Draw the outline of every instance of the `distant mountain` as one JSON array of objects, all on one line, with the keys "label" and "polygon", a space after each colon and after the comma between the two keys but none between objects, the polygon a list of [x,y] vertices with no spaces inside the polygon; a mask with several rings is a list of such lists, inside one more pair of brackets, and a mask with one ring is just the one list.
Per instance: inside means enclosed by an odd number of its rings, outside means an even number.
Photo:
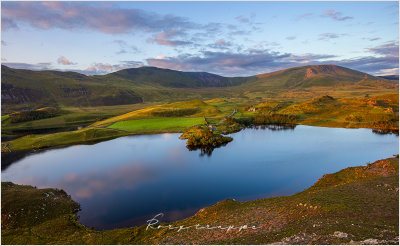
[{"label": "distant mountain", "polygon": [[369,89],[379,88],[394,89],[397,85],[385,79],[372,76],[355,70],[333,65],[321,65],[297,67],[260,75],[247,77],[226,77],[204,72],[184,72],[153,67],[146,67],[127,69],[104,75],[88,76],[74,72],[46,71],[34,71],[10,68],[2,65],[1,85],[2,107],[3,113],[48,106],[97,106],[131,104],[143,102],[159,102],[200,99],[209,99],[223,96],[252,98],[256,96],[275,95],[279,92],[300,89],[304,90],[309,88],[322,87],[326,90],[340,86],[355,86],[354,91],[358,88]]},{"label": "distant mountain", "polygon": [[322,86],[326,87],[353,84],[368,81],[376,81],[381,79],[362,72],[339,66],[333,65],[313,65],[309,66],[295,67],[270,73],[257,75],[257,83],[262,83],[271,87],[288,88],[304,88],[318,86]]},{"label": "distant mountain", "polygon": [[117,78],[123,79],[137,85],[158,85],[166,87],[181,88],[189,88],[212,87],[225,87],[239,85],[248,81],[253,77],[226,77],[204,72],[184,72],[167,69],[163,69],[155,67],[141,67],[139,68],[134,68],[122,70],[102,76],[104,79]]},{"label": "distant mountain", "polygon": [[378,76],[379,78],[383,78],[389,80],[393,80],[398,82],[399,80],[399,75],[387,75],[385,76]]}]

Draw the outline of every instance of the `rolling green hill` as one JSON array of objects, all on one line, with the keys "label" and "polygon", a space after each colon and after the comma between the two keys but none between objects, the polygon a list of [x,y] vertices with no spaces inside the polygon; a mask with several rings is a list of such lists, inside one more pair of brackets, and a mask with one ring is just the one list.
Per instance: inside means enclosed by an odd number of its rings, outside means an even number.
[{"label": "rolling green hill", "polygon": [[139,68],[134,68],[122,70],[102,76],[99,76],[104,80],[109,80],[122,79],[128,81],[133,84],[143,86],[149,85],[169,87],[180,88],[188,88],[211,87],[224,87],[242,84],[253,79],[253,77],[234,77],[230,78],[204,72],[183,72],[167,69],[163,69],[155,67],[141,67]]},{"label": "rolling green hill", "polygon": [[113,105],[130,104],[142,102],[144,100],[130,88],[124,87],[106,85],[100,80],[95,78],[72,72],[44,71],[34,71],[18,69],[12,69],[2,65],[2,73],[1,77],[2,83],[2,110],[10,112],[13,106],[19,106],[19,109],[28,109],[49,106],[92,106]]},{"label": "rolling green hill", "polygon": [[47,71],[34,71],[19,69],[13,69],[2,65],[2,115],[23,110],[30,110],[48,106],[69,107],[92,107],[144,103],[160,103],[191,100],[197,99],[204,100],[220,97],[251,99],[279,98],[284,99],[298,99],[303,100],[323,95],[328,91],[336,97],[358,96],[368,94],[394,93],[398,88],[398,84],[382,78],[378,78],[361,72],[338,66],[330,65],[317,65],[311,66],[297,67],[261,75],[246,77],[227,77],[201,72],[184,72],[152,67],[146,67],[127,69],[105,75],[89,76],[73,72]]}]

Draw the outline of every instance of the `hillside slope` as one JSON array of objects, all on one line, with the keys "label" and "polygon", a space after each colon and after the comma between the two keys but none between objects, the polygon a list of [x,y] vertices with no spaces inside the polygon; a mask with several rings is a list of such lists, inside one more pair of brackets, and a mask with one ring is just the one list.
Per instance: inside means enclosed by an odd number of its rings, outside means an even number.
[{"label": "hillside slope", "polygon": [[338,127],[357,128],[361,127],[377,129],[394,130],[399,128],[399,105],[399,94],[386,94],[372,97],[346,98],[336,99],[327,95],[291,105],[278,111],[281,114],[298,116],[299,120],[298,123],[308,125]]},{"label": "hillside slope", "polygon": [[2,85],[1,95],[2,101],[2,109],[7,111],[8,107],[15,105],[21,106],[23,108],[35,108],[49,106],[91,106],[112,105],[129,104],[138,103],[143,101],[142,97],[136,94],[132,89],[128,88],[118,87],[118,85],[109,85],[105,86],[100,80],[77,73],[71,72],[45,71],[34,71],[18,69],[12,69],[2,65],[2,72],[1,77]]},{"label": "hillside slope", "polygon": [[163,69],[155,67],[142,67],[138,68],[134,68],[121,70],[116,72],[101,76],[101,80],[123,79],[137,85],[157,85],[166,87],[181,88],[189,88],[212,87],[227,87],[242,84],[252,79],[252,77],[236,77],[230,78],[204,72],[184,72],[167,69]]},{"label": "hillside slope", "polygon": [[312,98],[328,91],[339,91],[338,97],[347,96],[357,96],[368,93],[388,93],[398,89],[398,84],[357,71],[342,67],[331,65],[322,65],[298,67],[256,76],[231,78],[203,72],[184,72],[152,67],[146,67],[127,69],[101,76],[88,76],[73,72],[45,71],[34,71],[19,69],[13,69],[2,65],[2,113],[7,114],[16,111],[50,106],[71,107],[90,107],[133,104],[145,102],[168,102],[198,99],[205,100],[220,97],[225,97],[249,99],[262,98]]},{"label": "hillside slope", "polygon": [[333,65],[313,65],[309,66],[297,67],[279,71],[270,73],[257,75],[257,83],[262,83],[281,88],[305,88],[315,86],[335,86],[359,83],[367,81],[372,81],[383,80],[365,73],[339,66]]}]

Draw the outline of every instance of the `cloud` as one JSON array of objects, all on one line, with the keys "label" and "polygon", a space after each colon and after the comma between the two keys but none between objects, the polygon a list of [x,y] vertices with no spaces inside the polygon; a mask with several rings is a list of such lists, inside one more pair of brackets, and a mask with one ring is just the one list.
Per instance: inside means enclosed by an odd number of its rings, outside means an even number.
[{"label": "cloud", "polygon": [[120,64],[116,64],[112,65],[108,63],[104,63],[98,62],[99,63],[94,63],[90,66],[84,70],[76,69],[60,69],[54,68],[52,63],[39,63],[35,64],[21,63],[16,63],[6,62],[2,63],[2,64],[12,68],[21,69],[34,70],[38,71],[43,70],[68,71],[81,73],[87,75],[99,75],[117,71],[119,70],[139,67],[144,65],[143,62],[133,61],[121,61]]},{"label": "cloud", "polygon": [[253,49],[246,52],[235,53],[231,52],[217,52],[205,51],[199,56],[187,54],[183,54],[175,57],[167,57],[163,59],[157,59],[151,58],[147,59],[147,63],[151,66],[187,71],[206,71],[228,76],[242,76],[268,72],[314,62],[320,60],[335,57],[330,55],[319,55],[307,54],[307,56],[297,56],[287,53],[272,52],[267,50],[257,50]]},{"label": "cloud", "polygon": [[327,17],[332,19],[336,21],[343,21],[351,19],[353,19],[353,17],[349,16],[342,16],[342,13],[334,10],[332,9],[328,9],[320,16],[325,17]]},{"label": "cloud", "polygon": [[288,40],[292,40],[296,39],[296,36],[289,36],[285,38]]},{"label": "cloud", "polygon": [[399,57],[399,46],[397,42],[388,42],[388,43],[380,45],[375,47],[369,48],[367,50],[374,53],[379,55],[383,55],[387,57]]},{"label": "cloud", "polygon": [[116,52],[117,56],[119,54],[134,53],[138,53],[140,52],[138,48],[132,45],[128,45],[124,40],[114,40],[114,43],[118,44],[120,50]]},{"label": "cloud", "polygon": [[119,64],[111,65],[112,64],[99,62],[93,64],[83,71],[82,72],[89,75],[96,75],[109,73],[124,69],[132,68],[136,68],[144,65],[143,64],[142,62],[134,61],[123,61]]},{"label": "cloud", "polygon": [[121,40],[114,40],[114,42],[122,46],[126,46],[127,44],[125,41]]},{"label": "cloud", "polygon": [[296,17],[295,20],[299,20],[304,19],[310,17],[314,15],[313,13],[307,12],[309,13],[305,13]]},{"label": "cloud", "polygon": [[284,53],[274,52],[267,49],[249,49],[238,52],[233,52],[229,51],[223,52],[202,51],[199,55],[187,54],[182,54],[174,57],[150,58],[146,60],[149,65],[164,68],[186,71],[205,71],[227,76],[246,76],[275,71],[297,66],[324,64],[336,64],[372,74],[382,74],[391,71],[397,71],[399,64],[398,42],[390,42],[374,47],[368,48],[367,51],[372,53],[372,55],[347,59],[341,59],[335,55],[321,54],[307,54],[299,55],[288,53]]},{"label": "cloud", "polygon": [[318,36],[318,40],[326,40],[335,39],[341,37],[341,36],[345,36],[347,34],[342,34],[328,33],[325,33],[321,34]]},{"label": "cloud", "polygon": [[236,20],[243,23],[248,23],[251,21],[247,18],[242,16],[239,16],[235,17]]},{"label": "cloud", "polygon": [[57,28],[70,30],[74,29],[85,28],[109,34],[127,33],[139,30],[149,32],[163,31],[178,28],[196,28],[198,25],[184,18],[171,15],[161,15],[137,9],[123,9],[113,4],[108,3],[104,4],[83,2],[2,2],[2,23],[4,30],[17,27],[17,24],[23,22],[40,29],[50,29]]},{"label": "cloud", "polygon": [[58,58],[57,61],[58,64],[67,65],[76,65],[77,63],[72,62],[67,59],[66,57],[62,56]]},{"label": "cloud", "polygon": [[361,71],[368,73],[379,75],[385,74],[388,71],[397,71],[399,67],[399,47],[398,42],[390,42],[374,47],[365,50],[374,54],[369,56],[341,60],[337,61],[327,61],[334,64],[340,65]]},{"label": "cloud", "polygon": [[372,41],[376,41],[382,39],[380,37],[376,37],[374,38],[366,38],[367,40]]},{"label": "cloud", "polygon": [[334,61],[326,61],[333,64],[339,65],[368,73],[373,74],[379,74],[383,71],[387,69],[393,69],[398,68],[398,57],[397,59],[392,57],[382,57],[366,56],[368,57],[364,57]]},{"label": "cloud", "polygon": [[171,38],[179,36],[183,36],[185,35],[183,31],[181,30],[169,30],[153,35],[153,37],[148,39],[147,38],[147,42],[152,43],[156,43],[162,45],[171,46],[175,46],[192,44],[192,42],[191,41],[175,40],[171,40]]},{"label": "cloud", "polygon": [[224,39],[220,39],[216,41],[215,44],[215,45],[220,46],[224,46],[228,44],[228,41],[227,43]]},{"label": "cloud", "polygon": [[2,30],[5,31],[11,29],[18,29],[18,27],[16,23],[11,19],[6,17],[2,17],[1,22],[2,22],[1,25]]},{"label": "cloud", "polygon": [[[157,44],[168,46],[198,46],[200,42],[209,42],[207,39],[218,37],[225,35],[231,37],[235,35],[247,35],[254,31],[259,30],[258,25],[261,24],[252,22],[256,15],[252,14],[247,18],[241,16],[241,20],[247,19],[251,28],[238,28],[233,25],[213,22],[209,23],[201,24],[191,21],[187,18],[169,14],[165,15],[139,9],[129,8],[121,8],[116,4],[108,2],[61,2],[10,2],[2,2],[2,12],[3,30],[15,28],[22,24],[26,24],[35,28],[47,30],[53,29],[74,30],[90,30],[110,34],[119,34],[143,32],[153,35],[146,41]],[[137,51],[137,49],[128,47],[123,47],[124,43],[119,43],[121,47],[115,54],[123,54]]]},{"label": "cloud", "polygon": [[262,23],[256,22],[255,21],[256,14],[255,13],[251,13],[249,17],[245,17],[241,15],[236,17],[235,18],[235,19],[243,24],[244,24],[251,28],[246,31],[248,32],[242,30],[238,31],[239,30],[231,32],[231,35],[246,35],[250,33],[252,32],[250,31],[261,31],[260,25],[262,25]]},{"label": "cloud", "polygon": [[378,76],[391,75],[399,75],[400,70],[398,69],[400,68],[393,68],[391,69],[384,69],[380,70],[378,73],[374,74]]},{"label": "cloud", "polygon": [[161,45],[172,46],[174,46],[187,45],[192,43],[188,41],[174,40],[158,39],[151,39],[151,38],[147,40],[150,42],[154,42]]},{"label": "cloud", "polygon": [[214,43],[207,45],[211,48],[217,49],[226,50],[233,46],[233,44],[231,42],[227,41],[224,39],[220,39],[216,40]]}]

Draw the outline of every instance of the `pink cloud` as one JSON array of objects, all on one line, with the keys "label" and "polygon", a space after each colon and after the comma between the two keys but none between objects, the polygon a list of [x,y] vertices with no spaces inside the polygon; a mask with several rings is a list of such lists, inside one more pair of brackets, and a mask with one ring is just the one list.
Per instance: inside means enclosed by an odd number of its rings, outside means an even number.
[{"label": "pink cloud", "polygon": [[68,60],[66,57],[62,56],[57,59],[58,64],[67,65],[74,65],[77,63],[74,63]]},{"label": "pink cloud", "polygon": [[124,69],[140,67],[140,66],[144,66],[142,62],[130,61],[126,61],[119,64],[117,64],[113,65],[108,63],[104,63],[98,62],[100,63],[95,63],[91,66],[90,66],[84,71],[94,74],[102,74],[109,73]]},{"label": "pink cloud", "polygon": [[336,21],[344,21],[349,19],[353,19],[353,17],[349,16],[342,16],[342,13],[334,10],[332,9],[327,9],[322,15],[322,17],[328,17]]},{"label": "pink cloud", "polygon": [[184,35],[182,31],[178,30],[168,30],[170,31],[166,31],[156,34],[151,38],[147,39],[147,42],[160,44],[161,45],[172,46],[187,45],[192,43],[193,42],[178,40],[171,40],[172,37],[181,36],[183,36]]},{"label": "pink cloud", "polygon": [[87,28],[109,34],[126,33],[139,30],[153,32],[173,29],[177,27],[182,28],[191,28],[199,26],[189,21],[185,18],[169,15],[160,15],[138,9],[122,9],[113,4],[95,4],[87,2],[2,2],[2,24],[3,28],[16,28],[18,23],[25,22],[37,28],[44,29],[58,28],[65,29]]}]

